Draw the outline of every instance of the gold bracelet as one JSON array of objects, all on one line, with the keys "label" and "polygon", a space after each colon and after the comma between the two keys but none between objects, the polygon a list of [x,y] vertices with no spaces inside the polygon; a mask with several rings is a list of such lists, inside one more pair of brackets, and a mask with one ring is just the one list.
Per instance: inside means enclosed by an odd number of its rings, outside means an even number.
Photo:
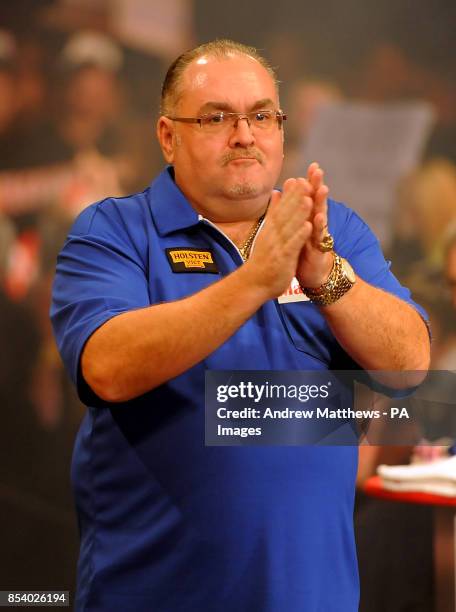
[{"label": "gold bracelet", "polygon": [[327,281],[317,288],[300,287],[304,294],[315,304],[321,306],[327,306],[334,303],[348,291],[352,287],[356,280],[355,275],[349,263],[338,255],[337,253],[333,252],[334,256],[334,263]]}]

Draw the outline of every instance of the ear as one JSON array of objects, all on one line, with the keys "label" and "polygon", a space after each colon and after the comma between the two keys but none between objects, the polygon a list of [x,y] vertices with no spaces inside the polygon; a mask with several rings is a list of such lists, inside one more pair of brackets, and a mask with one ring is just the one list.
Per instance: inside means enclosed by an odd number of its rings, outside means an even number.
[{"label": "ear", "polygon": [[164,116],[162,116],[158,119],[157,126],[157,137],[166,161],[171,164],[174,160],[175,139],[174,136],[174,124],[171,120]]}]

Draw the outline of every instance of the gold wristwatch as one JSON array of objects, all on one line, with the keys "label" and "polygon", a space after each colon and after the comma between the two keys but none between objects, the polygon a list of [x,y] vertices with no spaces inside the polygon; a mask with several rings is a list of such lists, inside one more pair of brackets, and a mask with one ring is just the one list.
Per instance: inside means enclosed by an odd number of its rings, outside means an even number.
[{"label": "gold wristwatch", "polygon": [[316,288],[300,287],[305,295],[314,303],[320,306],[327,306],[333,304],[345,294],[356,283],[356,277],[352,267],[346,260],[334,252],[334,260],[332,269],[326,282]]}]

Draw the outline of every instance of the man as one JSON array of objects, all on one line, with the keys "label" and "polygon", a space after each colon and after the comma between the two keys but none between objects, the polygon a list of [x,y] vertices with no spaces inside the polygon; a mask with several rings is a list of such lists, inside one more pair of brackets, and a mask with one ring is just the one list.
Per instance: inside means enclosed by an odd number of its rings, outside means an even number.
[{"label": "man", "polygon": [[[312,448],[204,447],[204,373],[206,369],[302,370],[358,367],[374,369],[427,369],[429,354],[428,331],[409,296],[390,273],[372,233],[352,211],[337,203],[328,204],[322,169],[312,163],[306,178],[287,179],[281,193],[273,189],[283,161],[283,115],[272,70],[254,49],[229,41],[214,41],[184,54],[169,68],[162,90],[162,112],[156,128],[165,159],[171,165],[141,194],[121,199],[108,199],[85,210],[76,222],[60,256],[54,288],[53,323],[62,356],[89,410],[76,442],[73,473],[82,538],[79,566],[77,610],[317,612],[357,610],[358,586],[352,520],[357,449],[352,447]],[[296,302],[285,303],[277,298],[299,283],[311,300],[299,289]],[[339,255],[351,260],[356,275]],[[204,262],[193,267],[194,258]]]}]

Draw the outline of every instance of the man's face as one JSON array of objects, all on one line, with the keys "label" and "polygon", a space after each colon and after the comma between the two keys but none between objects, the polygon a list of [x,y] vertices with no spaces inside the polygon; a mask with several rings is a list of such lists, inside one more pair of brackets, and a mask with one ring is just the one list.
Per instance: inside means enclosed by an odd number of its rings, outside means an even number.
[{"label": "man's face", "polygon": [[[196,208],[205,211],[212,201],[225,202],[230,209],[225,216],[226,220],[239,218],[239,207],[232,205],[248,201],[267,201],[280,173],[283,157],[283,131],[276,123],[271,130],[249,127],[246,120],[241,119],[236,126],[228,126],[218,133],[209,133],[197,124],[169,122],[174,133],[172,152],[168,159],[174,166],[176,183]],[[231,58],[221,60],[210,57],[203,57],[191,63],[182,75],[181,96],[174,111],[174,117],[198,117],[204,114],[220,111],[241,113],[259,110],[277,110],[279,106],[278,95],[273,81],[267,70],[253,58],[235,55]]]},{"label": "man's face", "polygon": [[446,275],[447,281],[449,285],[451,293],[451,297],[453,305],[456,309],[456,244],[449,249],[446,259]]},{"label": "man's face", "polygon": [[101,121],[105,121],[111,119],[115,116],[120,103],[120,95],[119,84],[114,74],[107,70],[94,66],[85,66],[76,71],[69,79],[68,83],[65,90],[65,103],[70,110],[79,114]]}]

